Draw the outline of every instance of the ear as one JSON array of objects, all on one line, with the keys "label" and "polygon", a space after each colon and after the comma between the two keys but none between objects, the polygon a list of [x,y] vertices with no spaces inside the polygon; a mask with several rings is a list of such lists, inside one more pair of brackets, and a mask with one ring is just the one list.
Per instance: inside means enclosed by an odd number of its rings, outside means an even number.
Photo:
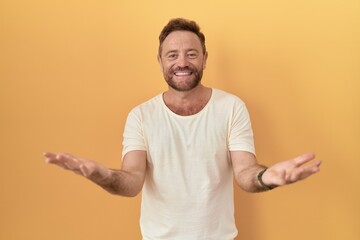
[{"label": "ear", "polygon": [[208,56],[208,52],[205,52],[204,56],[203,57],[203,71],[206,67],[206,64]]},{"label": "ear", "polygon": [[163,72],[163,67],[162,60],[160,55],[157,55],[157,59],[160,67],[161,72]]}]

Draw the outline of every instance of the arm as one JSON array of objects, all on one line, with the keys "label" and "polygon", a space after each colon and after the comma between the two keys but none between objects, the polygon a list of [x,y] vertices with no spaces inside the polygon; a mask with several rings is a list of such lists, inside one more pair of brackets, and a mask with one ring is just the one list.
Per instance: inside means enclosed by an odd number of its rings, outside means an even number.
[{"label": "arm", "polygon": [[131,197],[136,196],[141,190],[145,179],[146,167],[146,151],[131,151],[124,156],[122,167],[120,170],[110,169],[96,162],[89,160],[73,156],[69,154],[62,153],[58,154],[48,153],[44,154],[47,163],[53,164],[81,175],[90,180],[109,192],[114,194]]},{"label": "arm", "polygon": [[304,154],[290,160],[280,162],[266,169],[266,167],[258,164],[254,155],[251,153],[243,151],[231,151],[231,157],[235,179],[238,185],[244,190],[250,192],[260,192],[268,189],[262,186],[258,180],[258,176],[261,171],[266,170],[262,176],[263,183],[268,186],[282,186],[302,180],[314,174],[320,170],[321,161],[317,160],[311,161],[315,158],[315,154],[311,153]]}]

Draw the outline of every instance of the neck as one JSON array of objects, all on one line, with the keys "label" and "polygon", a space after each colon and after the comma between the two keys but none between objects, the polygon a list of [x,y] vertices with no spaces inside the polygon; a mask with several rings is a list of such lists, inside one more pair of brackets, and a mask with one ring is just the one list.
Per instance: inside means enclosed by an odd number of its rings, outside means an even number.
[{"label": "neck", "polygon": [[201,111],[206,105],[210,99],[212,90],[200,84],[193,89],[189,91],[178,91],[174,89],[170,88],[163,94],[163,98],[165,103],[170,110],[179,115],[186,116],[195,114]]}]

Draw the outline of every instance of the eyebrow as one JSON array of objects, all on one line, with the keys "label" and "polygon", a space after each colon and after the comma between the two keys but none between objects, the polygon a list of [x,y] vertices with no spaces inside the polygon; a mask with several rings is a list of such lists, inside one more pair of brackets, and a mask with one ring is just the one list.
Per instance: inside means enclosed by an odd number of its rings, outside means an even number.
[{"label": "eyebrow", "polygon": [[164,54],[165,56],[172,53],[176,53],[179,51],[177,50],[171,50],[169,51]]},{"label": "eyebrow", "polygon": [[[165,56],[171,53],[177,53],[180,51],[176,50],[171,50],[167,52],[166,51]],[[186,52],[195,51],[195,52],[199,52],[197,49],[191,48],[187,50],[186,51]]]}]

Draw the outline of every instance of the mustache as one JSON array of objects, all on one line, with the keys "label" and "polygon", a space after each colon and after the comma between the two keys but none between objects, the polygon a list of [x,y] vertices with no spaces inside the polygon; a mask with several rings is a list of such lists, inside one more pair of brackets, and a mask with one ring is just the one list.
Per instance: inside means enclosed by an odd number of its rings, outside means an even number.
[{"label": "mustache", "polygon": [[197,70],[191,67],[187,66],[185,67],[178,67],[172,70],[172,74],[173,73],[176,71],[182,71],[189,70],[193,72],[197,72],[195,71]]}]

